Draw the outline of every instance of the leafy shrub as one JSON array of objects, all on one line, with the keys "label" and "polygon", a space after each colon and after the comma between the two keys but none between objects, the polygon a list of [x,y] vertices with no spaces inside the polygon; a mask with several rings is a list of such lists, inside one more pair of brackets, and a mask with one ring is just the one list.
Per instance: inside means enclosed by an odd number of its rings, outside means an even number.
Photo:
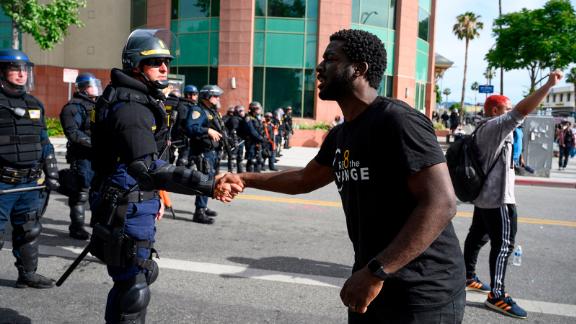
[{"label": "leafy shrub", "polygon": [[324,122],[318,122],[320,123],[310,124],[301,124],[295,125],[295,129],[308,130],[324,130],[326,131],[330,129],[331,128],[330,125]]},{"label": "leafy shrub", "polygon": [[444,130],[447,128],[440,122],[433,122],[434,129],[437,130]]},{"label": "leafy shrub", "polygon": [[64,132],[61,124],[59,119],[57,118],[46,118],[46,122],[48,130],[48,136],[60,136],[64,135]]}]

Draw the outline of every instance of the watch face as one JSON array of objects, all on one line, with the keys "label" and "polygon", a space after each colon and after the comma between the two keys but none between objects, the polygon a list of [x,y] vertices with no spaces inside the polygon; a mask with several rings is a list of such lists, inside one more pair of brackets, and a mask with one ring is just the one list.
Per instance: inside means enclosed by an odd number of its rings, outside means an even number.
[{"label": "watch face", "polygon": [[368,267],[369,269],[373,275],[381,279],[382,280],[386,280],[388,276],[388,274],[384,271],[382,266],[378,260],[374,259],[373,259],[369,262]]}]

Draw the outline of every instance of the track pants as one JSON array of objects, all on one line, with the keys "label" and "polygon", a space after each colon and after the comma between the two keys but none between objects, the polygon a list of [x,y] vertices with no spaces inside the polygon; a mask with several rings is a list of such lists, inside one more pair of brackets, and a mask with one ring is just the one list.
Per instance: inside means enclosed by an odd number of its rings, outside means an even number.
[{"label": "track pants", "polygon": [[491,283],[492,294],[496,297],[504,296],[505,288],[504,282],[508,260],[514,248],[515,238],[517,230],[517,214],[515,205],[511,204],[507,204],[495,209],[485,209],[477,207],[474,208],[473,220],[466,238],[464,248],[464,256],[466,268],[466,275],[468,279],[475,274],[477,259],[480,250],[489,240],[491,243],[491,247],[489,259]]}]

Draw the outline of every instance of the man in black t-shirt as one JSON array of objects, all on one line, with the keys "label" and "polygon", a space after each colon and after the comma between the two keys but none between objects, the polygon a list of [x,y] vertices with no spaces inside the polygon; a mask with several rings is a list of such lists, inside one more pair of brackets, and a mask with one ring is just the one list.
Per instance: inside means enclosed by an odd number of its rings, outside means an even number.
[{"label": "man in black t-shirt", "polygon": [[316,69],[319,83],[319,97],[324,100],[336,100],[340,106],[345,122],[333,128],[326,138],[317,156],[303,169],[285,171],[281,173],[228,175],[221,180],[260,189],[293,194],[306,193],[335,181],[343,203],[349,236],[353,244],[355,259],[352,276],[345,283],[340,294],[343,304],[349,308],[349,323],[458,323],[462,321],[465,302],[463,257],[451,221],[456,212],[455,197],[443,154],[438,144],[430,120],[401,101],[377,96],[377,90],[386,66],[386,53],[382,43],[376,36],[362,30],[342,30],[330,36],[330,42],[323,55],[323,60]]}]

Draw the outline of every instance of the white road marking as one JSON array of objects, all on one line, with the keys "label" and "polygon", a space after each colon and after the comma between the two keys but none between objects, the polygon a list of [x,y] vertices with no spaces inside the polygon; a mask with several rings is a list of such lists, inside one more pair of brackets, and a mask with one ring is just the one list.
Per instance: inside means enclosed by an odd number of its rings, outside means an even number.
[{"label": "white road marking", "polygon": [[[333,277],[301,274],[251,268],[246,266],[218,264],[166,258],[156,259],[161,269],[167,269],[180,271],[193,272],[260,280],[331,288],[340,289],[346,279]],[[576,318],[576,305],[555,303],[522,299],[514,298],[525,310],[529,312],[563,316]],[[57,247],[40,245],[40,254],[69,258],[79,255],[83,248],[68,246]],[[478,303],[483,303],[486,299],[486,294],[471,292],[467,292],[467,302]],[[5,242],[5,245],[1,252],[5,253],[11,251],[11,246],[10,242]],[[90,256],[85,259],[96,262],[97,260]]]}]

